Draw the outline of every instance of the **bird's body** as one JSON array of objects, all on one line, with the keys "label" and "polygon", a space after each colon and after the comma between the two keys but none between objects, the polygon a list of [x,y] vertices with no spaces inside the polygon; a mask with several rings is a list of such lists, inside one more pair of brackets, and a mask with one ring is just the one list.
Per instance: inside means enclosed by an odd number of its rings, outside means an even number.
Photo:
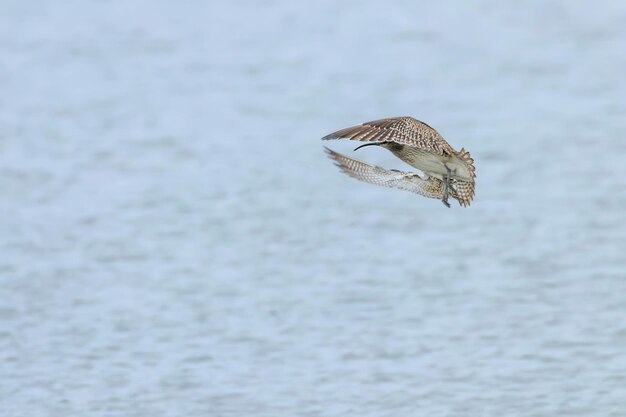
[{"label": "bird's body", "polygon": [[369,142],[356,148],[376,145],[386,148],[399,158],[408,164],[424,172],[427,176],[441,181],[443,185],[442,201],[447,205],[447,198],[454,193],[460,204],[464,206],[468,205],[474,196],[475,173],[474,162],[470,154],[462,148],[461,151],[454,150],[448,143],[435,129],[420,121],[410,117],[396,117],[367,122],[363,124],[342,129],[324,137],[323,140],[338,139],[348,139]]},{"label": "bird's body", "polygon": [[472,174],[466,162],[456,155],[449,154],[445,155],[438,155],[428,150],[417,147],[399,144],[392,142],[388,142],[380,145],[380,146],[389,150],[397,157],[409,165],[414,167],[422,171],[427,174],[443,180],[447,173],[446,165],[451,171],[450,177],[462,181],[472,181]]}]

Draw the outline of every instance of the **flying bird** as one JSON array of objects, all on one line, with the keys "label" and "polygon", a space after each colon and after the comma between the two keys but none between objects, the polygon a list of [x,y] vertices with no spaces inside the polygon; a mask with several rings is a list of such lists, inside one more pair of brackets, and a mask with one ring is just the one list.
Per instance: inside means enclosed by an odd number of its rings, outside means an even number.
[{"label": "flying bird", "polygon": [[[474,161],[469,152],[462,148],[458,151],[451,147],[448,143],[436,130],[425,123],[411,117],[396,117],[377,120],[342,129],[323,137],[322,140],[341,139],[347,139],[368,142],[355,148],[355,151],[366,146],[380,146],[387,149],[400,159],[423,172],[425,177],[412,178],[411,182],[422,181],[430,181],[430,185],[436,184],[438,180],[441,184],[442,190],[440,198],[445,205],[449,207],[448,197],[452,195],[463,207],[468,206],[473,198],[475,190],[475,172]],[[379,167],[368,165],[374,169],[384,169]]]}]

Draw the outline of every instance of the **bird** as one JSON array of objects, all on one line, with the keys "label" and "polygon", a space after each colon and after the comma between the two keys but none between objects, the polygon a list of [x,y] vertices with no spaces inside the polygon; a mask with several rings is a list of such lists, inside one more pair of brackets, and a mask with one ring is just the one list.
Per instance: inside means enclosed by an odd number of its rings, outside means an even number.
[{"label": "bird", "polygon": [[[444,185],[443,181],[433,177],[426,176],[422,177],[416,173],[402,171],[394,169],[390,170],[355,159],[324,147],[325,150],[328,155],[342,171],[351,177],[363,182],[387,187],[410,191],[425,197],[437,199],[442,199],[444,192]],[[450,195],[454,198],[458,199],[456,193],[453,189]]]},{"label": "bird", "polygon": [[469,205],[475,195],[475,180],[476,176],[474,161],[469,152],[462,148],[458,152],[433,128],[427,124],[410,116],[403,116],[380,119],[341,129],[323,137],[322,140],[346,139],[368,142],[355,148],[355,151],[365,146],[379,146],[389,150],[397,157],[411,166],[423,172],[426,178],[441,180],[443,188],[441,200],[449,208],[448,198],[451,194],[464,207]]}]

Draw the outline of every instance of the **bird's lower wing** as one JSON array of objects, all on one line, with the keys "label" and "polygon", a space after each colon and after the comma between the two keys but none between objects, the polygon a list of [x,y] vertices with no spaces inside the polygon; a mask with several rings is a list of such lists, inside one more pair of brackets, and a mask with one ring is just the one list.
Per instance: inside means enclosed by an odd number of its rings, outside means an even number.
[{"label": "bird's lower wing", "polygon": [[343,172],[352,177],[360,181],[372,184],[409,191],[429,198],[442,199],[444,191],[443,181],[430,177],[426,179],[422,178],[416,174],[393,170],[389,170],[354,159],[334,151],[326,147],[325,149],[328,155]]}]

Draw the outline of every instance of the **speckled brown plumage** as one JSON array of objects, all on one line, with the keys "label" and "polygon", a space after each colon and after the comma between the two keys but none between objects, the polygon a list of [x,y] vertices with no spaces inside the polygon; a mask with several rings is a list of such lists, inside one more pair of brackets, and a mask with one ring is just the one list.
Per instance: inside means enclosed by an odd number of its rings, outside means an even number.
[{"label": "speckled brown plumage", "polygon": [[[456,197],[462,206],[468,206],[474,197],[476,176],[473,157],[463,148],[458,152],[433,128],[425,123],[411,117],[405,116],[377,120],[342,129],[323,137],[322,140],[347,139],[375,144],[387,149],[406,163],[421,170],[429,177],[440,180],[454,187]],[[445,195],[442,199],[445,204]]]},{"label": "speckled brown plumage", "polygon": [[[327,154],[343,172],[351,177],[363,182],[387,187],[400,189],[418,194],[425,197],[436,199],[442,199],[444,195],[444,182],[436,178],[427,176],[422,177],[417,174],[396,170],[389,170],[354,159],[325,147]],[[469,204],[465,190],[464,188],[459,189],[459,182],[452,179],[453,189],[450,193],[450,197],[456,198],[460,205],[465,206]]]},{"label": "speckled brown plumage", "polygon": [[345,128],[330,134],[322,138],[323,140],[340,139],[348,139],[361,141],[382,142],[393,142],[404,145],[416,147],[430,151],[439,155],[451,155],[456,153],[454,150],[436,130],[425,123],[411,117],[405,116],[401,117],[388,118],[367,122],[360,125]]}]

